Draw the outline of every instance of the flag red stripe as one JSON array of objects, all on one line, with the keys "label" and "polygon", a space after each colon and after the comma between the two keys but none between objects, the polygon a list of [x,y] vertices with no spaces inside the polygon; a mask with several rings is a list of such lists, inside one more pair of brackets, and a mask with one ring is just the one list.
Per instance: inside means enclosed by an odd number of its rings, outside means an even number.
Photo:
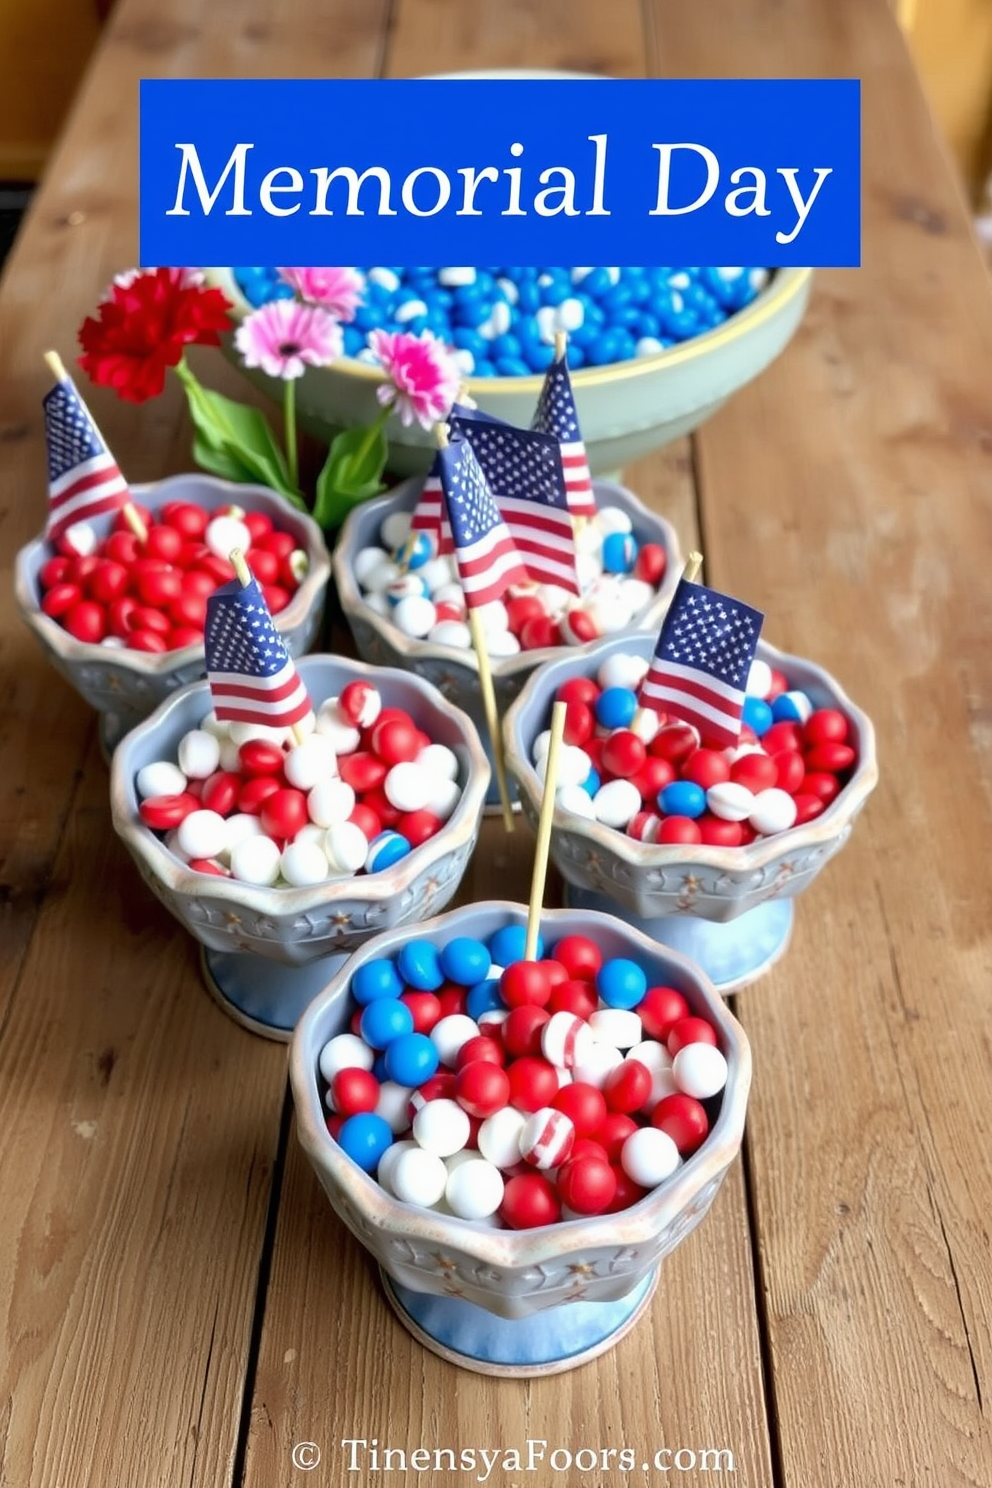
[{"label": "flag red stripe", "polygon": [[304,718],[311,710],[310,697],[304,696],[296,706],[291,708],[269,709],[258,706],[238,705],[237,701],[222,702],[218,699],[215,703],[215,712],[218,720],[233,722],[260,723],[273,727],[290,727]]},{"label": "flag red stripe", "polygon": [[296,670],[280,687],[269,690],[253,688],[247,680],[223,681],[216,673],[208,675],[213,696],[240,698],[247,703],[254,701],[276,705],[294,696],[302,685]]},{"label": "flag red stripe", "polygon": [[666,672],[663,668],[651,667],[642,684],[642,689],[647,690],[652,686],[663,687],[679,692],[683,692],[724,712],[731,712],[742,709],[745,695],[741,690],[724,687],[715,680],[710,684],[704,681]]},{"label": "flag red stripe", "polygon": [[688,704],[678,703],[669,703],[670,716],[676,716],[681,720],[694,726],[698,731],[702,739],[711,745],[722,748],[736,744],[739,737],[739,730],[714,723],[712,719],[698,712]]},{"label": "flag red stripe", "polygon": [[112,493],[104,497],[85,504],[61,514],[52,511],[45,535],[50,539],[55,540],[71,527],[86,519],[119,509],[122,503],[118,494]]}]

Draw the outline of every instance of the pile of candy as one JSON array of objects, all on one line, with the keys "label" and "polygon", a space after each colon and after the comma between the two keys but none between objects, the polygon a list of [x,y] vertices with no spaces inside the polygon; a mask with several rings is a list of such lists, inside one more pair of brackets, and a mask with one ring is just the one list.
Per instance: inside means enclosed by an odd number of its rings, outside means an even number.
[{"label": "pile of candy", "polygon": [[[466,377],[525,376],[544,371],[551,362],[556,331],[569,333],[569,367],[599,366],[651,355],[714,328],[753,300],[770,278],[765,268],[412,268],[373,267],[365,270],[364,302],[352,323],[343,328],[345,355],[361,360],[373,360],[365,345],[368,332],[379,327],[388,331],[431,332],[456,349],[457,359]],[[272,268],[241,268],[234,273],[245,298],[255,306],[293,293]]]},{"label": "pile of candy", "polygon": [[56,544],[56,554],[42,565],[39,575],[42,611],[81,642],[160,654],[203,642],[207,596],[235,577],[228,556],[235,547],[243,550],[273,615],[286,608],[306,573],[309,559],[290,534],[276,529],[269,515],[226,505],[211,513],[190,502],[167,502],[156,515],[137,507],[149,535],[141,544],[119,512],[107,537],[100,541],[89,524],[75,524]]},{"label": "pile of candy", "polygon": [[404,710],[384,707],[378,691],[366,682],[352,682],[309,717],[301,743],[293,742],[288,732],[251,724],[219,722],[213,712],[179,741],[177,762],[159,760],[145,765],[135,777],[141,821],[165,837],[165,845],[194,871],[233,878],[252,885],[304,887],[392,866],[439,831],[461,799],[458,757],[448,746],[433,742]]},{"label": "pile of candy", "polygon": [[[590,519],[580,525],[576,535],[576,572],[583,592],[580,598],[555,584],[543,584],[510,589],[506,602],[497,600],[478,608],[491,658],[501,658],[527,650],[581,644],[629,626],[653,600],[667,570],[665,547],[655,542],[638,543],[629,515],[619,507],[604,506]],[[352,568],[369,608],[387,617],[407,636],[468,651],[472,644],[455,557],[436,555],[434,539],[426,532],[418,533],[409,547],[411,514],[397,511],[384,518],[379,545],[358,550]]]},{"label": "pile of candy", "polygon": [[504,927],[485,943],[462,935],[440,946],[426,939],[408,941],[394,959],[371,959],[356,970],[350,988],[356,1007],[349,1032],[332,1037],[319,1054],[330,1132],[350,1158],[399,1200],[473,1220],[520,1229],[625,1209],[669,1177],[707,1138],[729,1071],[712,1024],[694,1015],[682,994],[666,986],[650,986],[643,968],[625,957],[606,960],[592,938],[569,934],[555,945],[549,959],[523,960],[524,928]]},{"label": "pile of candy", "polygon": [[[846,716],[834,708],[817,708],[804,692],[790,688],[786,677],[758,658],[749,674],[740,743],[731,750],[708,747],[694,726],[638,705],[637,690],[649,664],[637,655],[615,654],[604,661],[595,677],[572,677],[555,695],[568,704],[563,747],[560,753],[556,803],[565,811],[619,830],[641,842],[736,847],[810,821],[823,812],[843,788],[857,759]],[[543,779],[551,733],[546,730],[534,740],[532,760]]]}]

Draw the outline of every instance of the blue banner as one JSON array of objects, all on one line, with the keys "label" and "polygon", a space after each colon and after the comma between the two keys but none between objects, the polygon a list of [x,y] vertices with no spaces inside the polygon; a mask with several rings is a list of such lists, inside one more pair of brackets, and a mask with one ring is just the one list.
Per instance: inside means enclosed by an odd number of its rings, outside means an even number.
[{"label": "blue banner", "polygon": [[335,264],[525,264],[854,266],[860,263],[860,83],[855,80],[469,80],[146,80],[141,83],[140,257],[145,265]]}]

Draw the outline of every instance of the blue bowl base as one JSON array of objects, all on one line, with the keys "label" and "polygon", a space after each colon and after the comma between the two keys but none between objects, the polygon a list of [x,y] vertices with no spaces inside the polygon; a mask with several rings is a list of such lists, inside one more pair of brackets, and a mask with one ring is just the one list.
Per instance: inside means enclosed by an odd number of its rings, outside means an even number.
[{"label": "blue bowl base", "polygon": [[329,955],[302,966],[286,966],[266,958],[246,953],[220,952],[201,945],[200,960],[204,983],[213,997],[234,1020],[252,1032],[279,1042],[289,1042],[296,1024],[306,1008],[338,972],[348,958],[348,952]]},{"label": "blue bowl base", "polygon": [[749,985],[770,970],[785,953],[791,937],[794,915],[794,902],[788,898],[770,900],[730,921],[719,923],[688,915],[668,915],[646,920],[628,913],[615,900],[566,883],[564,890],[564,901],[567,908],[602,911],[624,921],[660,943],[684,955],[700,966],[721,993],[728,994]]},{"label": "blue bowl base", "polygon": [[422,1345],[448,1361],[476,1373],[521,1378],[564,1372],[574,1369],[612,1348],[637,1322],[657,1287],[660,1267],[653,1270],[629,1295],[612,1302],[571,1302],[516,1320],[503,1319],[464,1299],[412,1291],[381,1272],[386,1298],[402,1323]]}]

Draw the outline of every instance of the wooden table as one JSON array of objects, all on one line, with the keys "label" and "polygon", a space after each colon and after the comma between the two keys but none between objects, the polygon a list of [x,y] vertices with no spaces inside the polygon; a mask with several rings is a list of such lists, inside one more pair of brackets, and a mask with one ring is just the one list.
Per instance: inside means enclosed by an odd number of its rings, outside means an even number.
[{"label": "wooden table", "polygon": [[[675,1482],[639,1468],[658,1448],[732,1451],[738,1483],[760,1488],[951,1488],[992,1483],[992,1180],[989,1155],[992,779],[992,300],[961,201],[885,0],[714,0],[694,7],[655,0],[324,0],[119,2],[3,283],[0,329],[3,553],[0,756],[3,858],[0,975],[0,1482],[7,1488],[150,1488],[475,1482],[474,1473],[351,1470],[346,1438],[399,1448],[633,1447],[637,1469],[591,1475],[494,1469],[492,1484]],[[689,442],[629,471],[630,484],[676,522],[686,546],[703,535],[710,579],[767,611],[769,638],[832,669],[878,724],[883,778],[848,847],[800,903],[793,947],[777,970],[733,1001],[753,1043],[756,1070],[745,1151],[705,1222],[667,1262],[651,1313],[611,1355],[572,1374],[525,1384],[458,1373],[414,1344],[383,1303],[361,1250],[334,1219],[294,1139],[283,1048],[246,1034],[213,1005],[199,981],[195,946],[143,888],[112,831],[91,714],[45,665],[13,612],[9,566],[43,514],[42,349],[72,351],[73,331],[109,276],[136,259],[136,82],[141,75],[399,75],[492,65],[550,66],[620,75],[861,75],[864,79],[864,268],[819,275],[807,320],[785,356]],[[175,392],[136,411],[94,395],[97,417],[134,480],[187,467],[189,435]],[[496,827],[466,889],[475,897],[526,879],[527,833],[518,834],[508,866]],[[324,1459],[308,1477],[290,1458],[296,1443],[316,1442]]]}]

